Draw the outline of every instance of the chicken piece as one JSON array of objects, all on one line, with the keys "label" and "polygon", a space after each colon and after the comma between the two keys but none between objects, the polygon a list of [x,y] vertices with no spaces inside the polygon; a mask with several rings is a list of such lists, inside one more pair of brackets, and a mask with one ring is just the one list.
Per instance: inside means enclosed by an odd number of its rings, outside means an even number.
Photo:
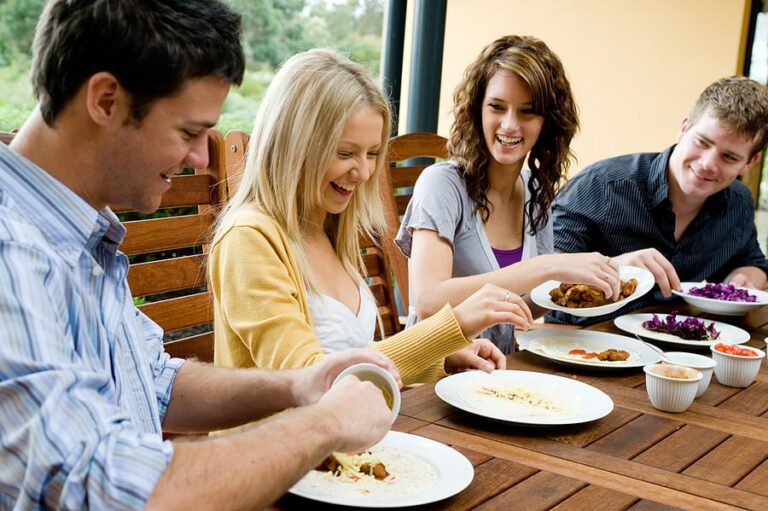
[{"label": "chicken piece", "polygon": [[629,357],[629,353],[623,350],[609,349],[599,353],[597,358],[601,361],[626,361]]},{"label": "chicken piece", "polygon": [[566,306],[564,295],[561,290],[562,284],[560,288],[553,288],[549,293],[550,297],[555,304],[562,306]]},{"label": "chicken piece", "polygon": [[335,474],[341,471],[341,465],[332,453],[319,464],[315,469],[319,471],[325,471],[330,472]]},{"label": "chicken piece", "polygon": [[622,280],[620,283],[621,291],[620,289],[620,294],[622,298],[626,298],[634,293],[637,287],[638,281],[634,278],[632,278],[627,281]]},{"label": "chicken piece", "polygon": [[372,468],[369,463],[365,463],[360,466],[360,472],[370,475],[373,475],[376,480],[382,480],[389,476],[389,474],[382,463],[375,463]]},{"label": "chicken piece", "polygon": [[565,295],[566,301],[574,303],[574,307],[580,308],[600,306],[609,303],[602,291],[597,290],[583,284],[578,284],[569,288]]},{"label": "chicken piece", "polygon": [[[603,292],[592,288],[584,284],[577,284],[561,283],[558,288],[553,288],[549,293],[550,297],[555,304],[571,308],[582,308],[595,307],[612,303],[605,296]],[[617,300],[622,300],[635,292],[638,283],[636,279],[632,278],[627,281],[622,280],[620,283],[621,290],[620,295]]]}]

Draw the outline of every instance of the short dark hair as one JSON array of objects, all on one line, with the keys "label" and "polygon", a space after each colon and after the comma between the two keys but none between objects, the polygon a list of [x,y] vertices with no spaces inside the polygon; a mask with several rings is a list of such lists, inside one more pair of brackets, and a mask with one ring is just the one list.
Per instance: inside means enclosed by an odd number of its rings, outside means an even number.
[{"label": "short dark hair", "polygon": [[241,17],[219,0],[49,0],[37,25],[33,47],[32,81],[35,95],[39,102],[43,119],[50,126],[86,80],[94,74],[103,71],[111,73],[132,96],[131,115],[136,123],[142,120],[154,100],[177,93],[188,79],[214,75],[236,85],[241,83],[245,65],[240,36]]}]

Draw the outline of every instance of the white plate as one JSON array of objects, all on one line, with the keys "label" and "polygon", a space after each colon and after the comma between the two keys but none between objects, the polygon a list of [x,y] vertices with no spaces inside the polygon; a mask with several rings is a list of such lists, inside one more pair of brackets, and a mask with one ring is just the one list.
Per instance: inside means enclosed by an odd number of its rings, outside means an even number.
[{"label": "white plate", "polygon": [[[490,374],[479,371],[471,371],[451,375],[439,381],[435,387],[436,394],[445,402],[455,407],[474,414],[496,420],[525,425],[541,426],[575,424],[593,421],[602,418],[613,410],[613,402],[609,396],[595,387],[576,380],[542,373],[523,371],[505,370],[494,372]],[[531,406],[522,406],[501,398],[481,395],[474,390],[482,385],[500,388],[522,388],[533,392],[535,397],[541,398],[561,406],[560,410],[553,411]]]},{"label": "white plate", "polygon": [[674,290],[671,292],[681,297],[689,304],[704,312],[721,315],[738,316],[768,304],[768,293],[763,291],[749,288],[741,288],[758,298],[756,302],[735,302],[695,296],[688,294],[689,290],[693,287],[703,287],[705,284],[698,282],[681,282],[682,292]]},{"label": "white plate", "polygon": [[627,280],[634,277],[639,282],[634,293],[623,300],[596,307],[586,308],[571,308],[558,305],[553,302],[549,294],[552,289],[557,287],[562,283],[554,280],[547,281],[541,284],[532,290],[530,295],[533,302],[542,307],[553,310],[561,311],[575,316],[588,317],[600,316],[611,313],[621,308],[630,302],[641,297],[653,288],[655,281],[652,275],[648,270],[638,267],[621,265],[620,270],[620,279]]},{"label": "white plate", "polygon": [[420,505],[442,500],[460,492],[469,485],[474,476],[473,466],[466,457],[451,447],[427,438],[405,433],[390,431],[377,445],[387,446],[403,450],[421,458],[430,466],[437,476],[435,484],[421,492],[407,496],[386,498],[380,496],[350,495],[336,495],[320,491],[308,485],[305,478],[296,483],[288,492],[296,495],[317,501],[339,505],[372,508],[388,508]]},{"label": "white plate", "polygon": [[[642,327],[642,323],[652,319],[653,314],[631,314],[618,317],[614,319],[614,324],[620,329],[631,334],[635,334],[642,337],[672,344],[704,348],[722,342],[728,344],[741,344],[749,341],[751,337],[748,332],[740,328],[725,323],[698,318],[707,326],[713,322],[716,330],[720,332],[719,338],[714,340],[687,340],[667,333],[648,330]],[[669,314],[656,313],[660,320],[664,320]],[[676,315],[680,322],[692,316]]]},{"label": "white plate", "polygon": [[[556,362],[568,365],[581,366],[597,369],[616,369],[639,368],[645,365],[658,362],[661,358],[659,353],[641,341],[621,335],[603,332],[584,330],[552,329],[538,329],[516,334],[516,340],[523,349]],[[586,360],[578,356],[568,355],[569,349],[583,349],[590,352],[600,352],[610,348],[624,350],[630,353],[630,358],[625,361],[614,362],[594,360]]]}]

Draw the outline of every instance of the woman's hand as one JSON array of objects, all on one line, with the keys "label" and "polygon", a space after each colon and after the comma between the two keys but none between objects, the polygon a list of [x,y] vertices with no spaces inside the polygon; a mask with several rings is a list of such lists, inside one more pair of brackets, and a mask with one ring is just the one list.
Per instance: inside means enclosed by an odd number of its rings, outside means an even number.
[{"label": "woman's hand", "polygon": [[458,305],[453,308],[456,318],[465,337],[472,338],[491,326],[503,323],[513,324],[517,329],[528,330],[532,325],[533,321],[532,314],[528,306],[520,296],[496,285],[486,284]]},{"label": "woman's hand", "polygon": [[489,373],[496,369],[502,370],[506,368],[506,359],[502,352],[489,340],[481,338],[474,340],[472,345],[462,349],[453,354],[446,357],[444,366],[447,373],[460,372],[473,369],[479,369]]},{"label": "woman's hand", "polygon": [[592,253],[562,253],[540,256],[548,259],[547,263],[553,270],[554,278],[564,283],[575,284],[584,284],[603,292],[608,299],[616,300],[620,295],[619,262],[596,252]]}]

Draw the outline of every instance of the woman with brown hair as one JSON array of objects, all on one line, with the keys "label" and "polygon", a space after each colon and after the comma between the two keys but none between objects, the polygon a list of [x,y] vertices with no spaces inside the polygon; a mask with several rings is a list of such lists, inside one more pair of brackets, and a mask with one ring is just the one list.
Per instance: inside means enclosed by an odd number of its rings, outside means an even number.
[{"label": "woman with brown hair", "polygon": [[[541,40],[526,36],[505,36],[488,45],[468,68],[454,94],[454,119],[449,138],[449,160],[426,168],[419,178],[396,240],[409,261],[411,300],[410,323],[431,316],[447,303],[459,303],[483,285],[492,283],[522,295],[548,279],[587,284],[604,292],[609,299],[619,295],[618,267],[601,254],[554,254],[550,207],[561,182],[565,179],[572,155],[569,145],[578,128],[578,116],[570,86],[559,58]],[[505,352],[513,351],[513,326],[498,325],[483,333]]]}]

